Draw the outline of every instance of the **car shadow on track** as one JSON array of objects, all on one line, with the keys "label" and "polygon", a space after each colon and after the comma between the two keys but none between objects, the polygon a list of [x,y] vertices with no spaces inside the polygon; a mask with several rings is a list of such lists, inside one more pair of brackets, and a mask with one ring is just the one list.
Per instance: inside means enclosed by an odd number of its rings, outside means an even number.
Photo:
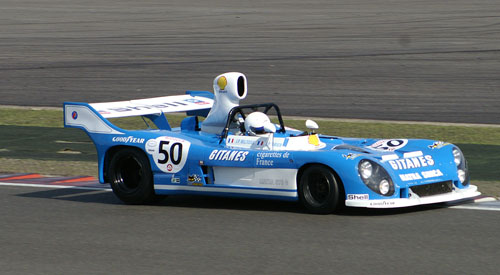
[{"label": "car shadow on track", "polygon": [[[292,202],[270,200],[254,199],[248,199],[221,197],[186,195],[178,195],[174,196],[170,196],[153,204],[144,205],[148,207],[163,207],[211,209],[223,209],[234,210],[257,211],[286,212],[295,213],[306,213],[298,203]],[[89,190],[67,189],[50,189],[40,191],[18,194],[17,196],[32,198],[47,199],[52,199],[76,202],[89,203],[96,203],[112,205],[122,205],[126,206],[126,204],[119,200],[112,192],[104,190]]]},{"label": "car shadow on track", "polygon": [[64,188],[65,189],[50,189],[32,192],[17,194],[17,196],[29,198],[53,199],[86,203],[92,203],[115,204],[122,204],[122,202],[111,192],[104,189],[102,190],[92,190]]},{"label": "car shadow on track", "polygon": [[[179,195],[169,197],[153,204],[147,205],[147,207],[186,208],[237,210],[246,211],[283,212],[301,214],[310,214],[299,203],[295,202],[242,198],[217,197],[209,196]],[[30,198],[51,199],[85,203],[94,203],[112,205],[125,205],[112,192],[105,190],[54,189],[18,194],[17,196]],[[447,206],[443,204],[430,205],[390,209],[378,209],[354,208],[344,207],[332,215],[341,216],[376,216],[395,215],[412,213],[439,209]]]}]

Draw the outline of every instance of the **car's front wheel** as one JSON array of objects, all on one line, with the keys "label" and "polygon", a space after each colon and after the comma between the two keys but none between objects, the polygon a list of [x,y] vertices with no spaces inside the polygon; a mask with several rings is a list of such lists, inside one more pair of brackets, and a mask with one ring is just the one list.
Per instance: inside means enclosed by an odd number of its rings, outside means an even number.
[{"label": "car's front wheel", "polygon": [[340,197],[340,184],[332,171],[327,167],[320,165],[312,165],[304,169],[300,177],[298,189],[300,201],[310,212],[320,214],[328,214],[334,212],[339,205]]},{"label": "car's front wheel", "polygon": [[153,184],[153,178],[149,160],[143,152],[137,149],[131,148],[124,148],[115,153],[111,159],[108,172],[108,177],[113,191],[119,199],[128,204],[145,204],[153,202],[158,199],[155,194]]}]

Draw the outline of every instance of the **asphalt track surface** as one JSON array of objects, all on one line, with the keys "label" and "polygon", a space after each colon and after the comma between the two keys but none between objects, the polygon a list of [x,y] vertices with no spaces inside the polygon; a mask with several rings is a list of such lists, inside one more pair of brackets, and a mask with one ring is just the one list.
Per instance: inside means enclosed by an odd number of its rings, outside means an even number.
[{"label": "asphalt track surface", "polygon": [[[241,71],[249,77],[249,96],[246,103],[274,101],[288,115],[500,124],[499,92],[500,80],[500,4],[497,0],[438,2],[429,0],[417,1],[248,1],[241,3],[225,0],[207,2],[190,0],[176,1],[10,1],[0,0],[0,105],[60,106],[66,100],[95,102],[177,94],[187,89],[210,90],[212,80],[217,74],[228,71]],[[296,203],[200,197],[175,197],[155,206],[127,206],[117,200],[111,192],[2,186],[0,190],[0,245],[0,269],[2,274],[156,274],[387,274],[499,274],[498,256],[500,224],[498,211],[422,207],[388,211],[350,210],[342,214],[322,216],[305,214]]]},{"label": "asphalt track surface", "polygon": [[234,1],[156,0],[134,1],[111,0],[59,1],[0,0],[0,105],[61,106],[63,101],[97,102],[179,94],[187,90],[212,90],[212,81],[216,75],[229,71],[239,71],[248,75],[249,93],[246,103],[276,102],[287,115],[302,116],[500,124],[500,5],[498,0],[417,1],[347,0]]},{"label": "asphalt track surface", "polygon": [[203,197],[173,197],[158,205],[150,206],[132,206],[122,204],[110,191],[103,191],[2,186],[0,211],[2,218],[0,240],[3,250],[0,260],[1,274],[265,274],[498,274],[498,225],[499,211],[483,211],[421,207],[401,210],[373,211],[354,209],[340,215],[307,215],[297,204],[281,202]]}]

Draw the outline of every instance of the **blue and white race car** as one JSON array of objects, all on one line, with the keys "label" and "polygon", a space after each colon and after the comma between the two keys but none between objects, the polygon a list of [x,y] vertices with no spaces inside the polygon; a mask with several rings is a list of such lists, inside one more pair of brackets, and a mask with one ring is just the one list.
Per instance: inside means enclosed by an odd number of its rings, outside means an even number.
[{"label": "blue and white race car", "polygon": [[[441,141],[406,139],[375,139],[347,138],[315,134],[318,125],[313,121],[306,121],[307,132],[285,127],[279,108],[273,103],[247,105],[238,104],[247,94],[247,79],[242,73],[231,72],[217,76],[214,81],[214,93],[202,91],[189,91],[182,95],[128,101],[92,104],[69,102],[64,103],[64,126],[83,129],[94,142],[98,153],[99,179],[101,183],[109,183],[117,197],[129,204],[150,203],[166,195],[183,194],[202,194],[224,196],[260,198],[300,201],[311,213],[330,213],[341,206],[379,208],[393,208],[452,201],[478,196],[477,187],[470,184],[467,163],[460,149],[455,145]],[[136,130],[126,130],[113,125],[108,119],[128,116],[142,116],[156,125],[156,129]],[[186,114],[179,127],[172,128],[164,114],[172,112],[182,112]],[[267,114],[276,115],[278,123],[271,123]]]}]

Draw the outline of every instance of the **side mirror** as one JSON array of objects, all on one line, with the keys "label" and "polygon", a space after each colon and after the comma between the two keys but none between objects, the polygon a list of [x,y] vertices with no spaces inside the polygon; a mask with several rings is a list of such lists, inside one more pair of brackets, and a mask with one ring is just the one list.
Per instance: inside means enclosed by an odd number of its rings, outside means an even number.
[{"label": "side mirror", "polygon": [[312,130],[312,133],[316,132],[314,131],[320,128],[319,127],[317,123],[315,121],[307,119],[305,123],[306,127],[310,130]]}]

